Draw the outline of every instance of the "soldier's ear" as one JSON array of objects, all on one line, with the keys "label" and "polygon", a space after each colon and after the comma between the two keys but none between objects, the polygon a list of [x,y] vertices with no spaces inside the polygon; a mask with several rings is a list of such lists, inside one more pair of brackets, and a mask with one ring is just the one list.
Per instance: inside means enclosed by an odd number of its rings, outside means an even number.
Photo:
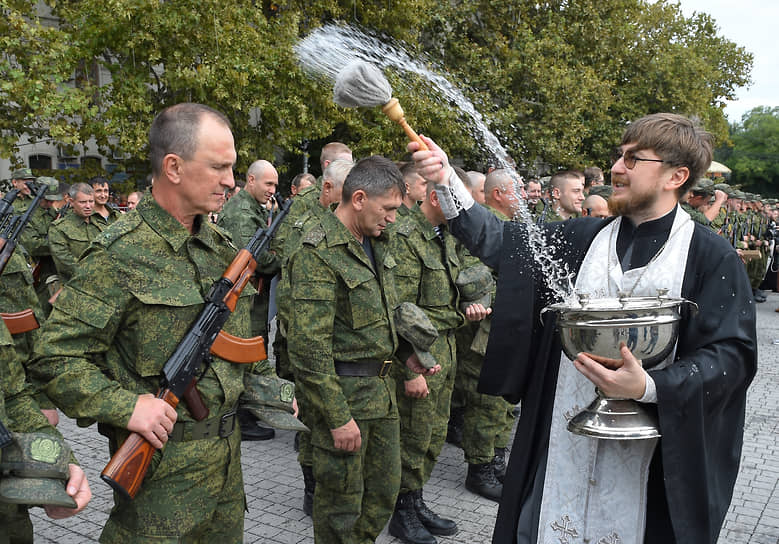
[{"label": "soldier's ear", "polygon": [[165,155],[162,161],[162,173],[174,184],[179,184],[181,180],[181,173],[182,161],[180,156],[172,153]]},{"label": "soldier's ear", "polygon": [[351,201],[352,207],[356,210],[362,210],[365,205],[367,201],[367,195],[364,190],[359,189],[353,192],[351,197]]}]

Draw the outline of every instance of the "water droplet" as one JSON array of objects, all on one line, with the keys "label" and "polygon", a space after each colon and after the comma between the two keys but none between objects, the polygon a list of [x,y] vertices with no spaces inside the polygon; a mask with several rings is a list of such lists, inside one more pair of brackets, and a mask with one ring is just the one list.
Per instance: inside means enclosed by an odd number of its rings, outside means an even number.
[{"label": "water droplet", "polygon": [[726,276],[723,275],[721,278],[722,280],[726,280]]}]

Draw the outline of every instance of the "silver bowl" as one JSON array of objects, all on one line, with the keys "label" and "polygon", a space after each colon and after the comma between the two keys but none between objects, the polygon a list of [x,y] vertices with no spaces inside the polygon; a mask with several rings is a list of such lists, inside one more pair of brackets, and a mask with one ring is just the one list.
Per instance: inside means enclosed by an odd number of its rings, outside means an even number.
[{"label": "silver bowl", "polygon": [[[658,290],[657,296],[628,297],[591,299],[585,294],[578,294],[578,301],[554,304],[544,309],[557,312],[559,332],[564,353],[571,361],[580,353],[584,353],[609,368],[615,369],[622,365],[621,344],[625,343],[634,355],[641,360],[644,368],[652,368],[669,356],[677,340],[682,306],[686,303],[694,304],[684,299],[668,297],[667,290]],[[660,438],[656,417],[652,411],[633,400],[608,398],[596,389],[596,399],[585,409],[570,420],[567,427],[570,432],[599,439],[625,440]]]},{"label": "silver bowl", "polygon": [[681,306],[687,302],[685,299],[668,297],[662,289],[658,296],[649,296],[592,299],[580,293],[578,302],[555,304],[545,308],[558,313],[558,324],[563,350],[567,357],[572,360],[581,352],[591,355],[607,366],[617,366],[621,363],[620,346],[624,342],[634,355],[641,360],[644,368],[648,369],[655,366],[670,354],[678,336]]}]

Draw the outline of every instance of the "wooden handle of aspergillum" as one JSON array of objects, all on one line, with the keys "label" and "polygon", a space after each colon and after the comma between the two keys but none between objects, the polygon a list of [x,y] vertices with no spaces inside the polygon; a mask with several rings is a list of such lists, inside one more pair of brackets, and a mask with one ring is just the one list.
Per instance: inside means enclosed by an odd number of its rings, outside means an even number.
[{"label": "wooden handle of aspergillum", "polygon": [[418,135],[408,124],[405,119],[404,112],[397,99],[392,97],[382,108],[382,111],[393,121],[399,124],[403,129],[409,139],[410,140],[418,143],[420,147],[419,150],[428,150],[428,148]]}]

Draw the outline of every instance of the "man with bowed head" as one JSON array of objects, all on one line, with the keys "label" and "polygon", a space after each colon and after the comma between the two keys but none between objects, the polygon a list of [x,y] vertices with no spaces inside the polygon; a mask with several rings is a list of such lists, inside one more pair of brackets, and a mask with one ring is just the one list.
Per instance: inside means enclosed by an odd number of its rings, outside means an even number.
[{"label": "man with bowed head", "polygon": [[[242,542],[245,501],[240,458],[240,434],[235,423],[237,401],[251,375],[273,372],[259,363],[235,364],[216,356],[200,377],[197,388],[210,415],[197,422],[183,401],[176,408],[154,395],[159,386],[161,370],[204,306],[204,299],[238,252],[226,234],[208,221],[207,214],[219,210],[225,202],[225,191],[233,187],[233,166],[237,156],[229,121],[219,112],[201,104],[183,103],[165,109],[153,120],[149,134],[153,186],[136,207],[101,234],[84,255],[71,281],[65,286],[41,332],[30,371],[45,387],[46,394],[71,417],[95,418],[113,453],[132,431],[139,434],[157,449],[135,499],[114,493],[115,504],[100,538],[102,542],[196,541],[201,542]],[[246,286],[223,330],[241,338],[250,337],[250,301],[254,288]]]},{"label": "man with bowed head", "polygon": [[[658,288],[669,289],[669,295],[697,303],[697,313],[684,306],[675,352],[655,367],[645,371],[636,355],[623,345],[621,366],[614,371],[580,352],[573,362],[562,355],[553,312],[538,313],[554,300],[526,245],[526,225],[500,221],[477,205],[451,172],[445,153],[429,139],[423,139],[431,151],[419,151],[416,143],[408,144],[421,173],[434,183],[453,234],[499,274],[491,333],[479,387],[482,392],[503,395],[508,401],[523,403],[493,538],[493,543],[545,543],[574,535],[589,542],[716,543],[732,495],[742,446],[746,391],[756,371],[755,311],[745,270],[733,248],[709,229],[692,221],[679,205],[680,198],[711,163],[711,136],[687,118],[675,114],[652,114],[627,126],[611,169],[613,192],[608,205],[617,218],[577,219],[545,226],[546,234],[560,240],[552,255],[575,273],[575,288],[597,298],[618,296],[618,292],[655,296]],[[593,384],[610,397],[636,399],[658,413],[660,439],[628,441],[598,440],[567,432],[567,414],[578,412],[592,400]]]}]

